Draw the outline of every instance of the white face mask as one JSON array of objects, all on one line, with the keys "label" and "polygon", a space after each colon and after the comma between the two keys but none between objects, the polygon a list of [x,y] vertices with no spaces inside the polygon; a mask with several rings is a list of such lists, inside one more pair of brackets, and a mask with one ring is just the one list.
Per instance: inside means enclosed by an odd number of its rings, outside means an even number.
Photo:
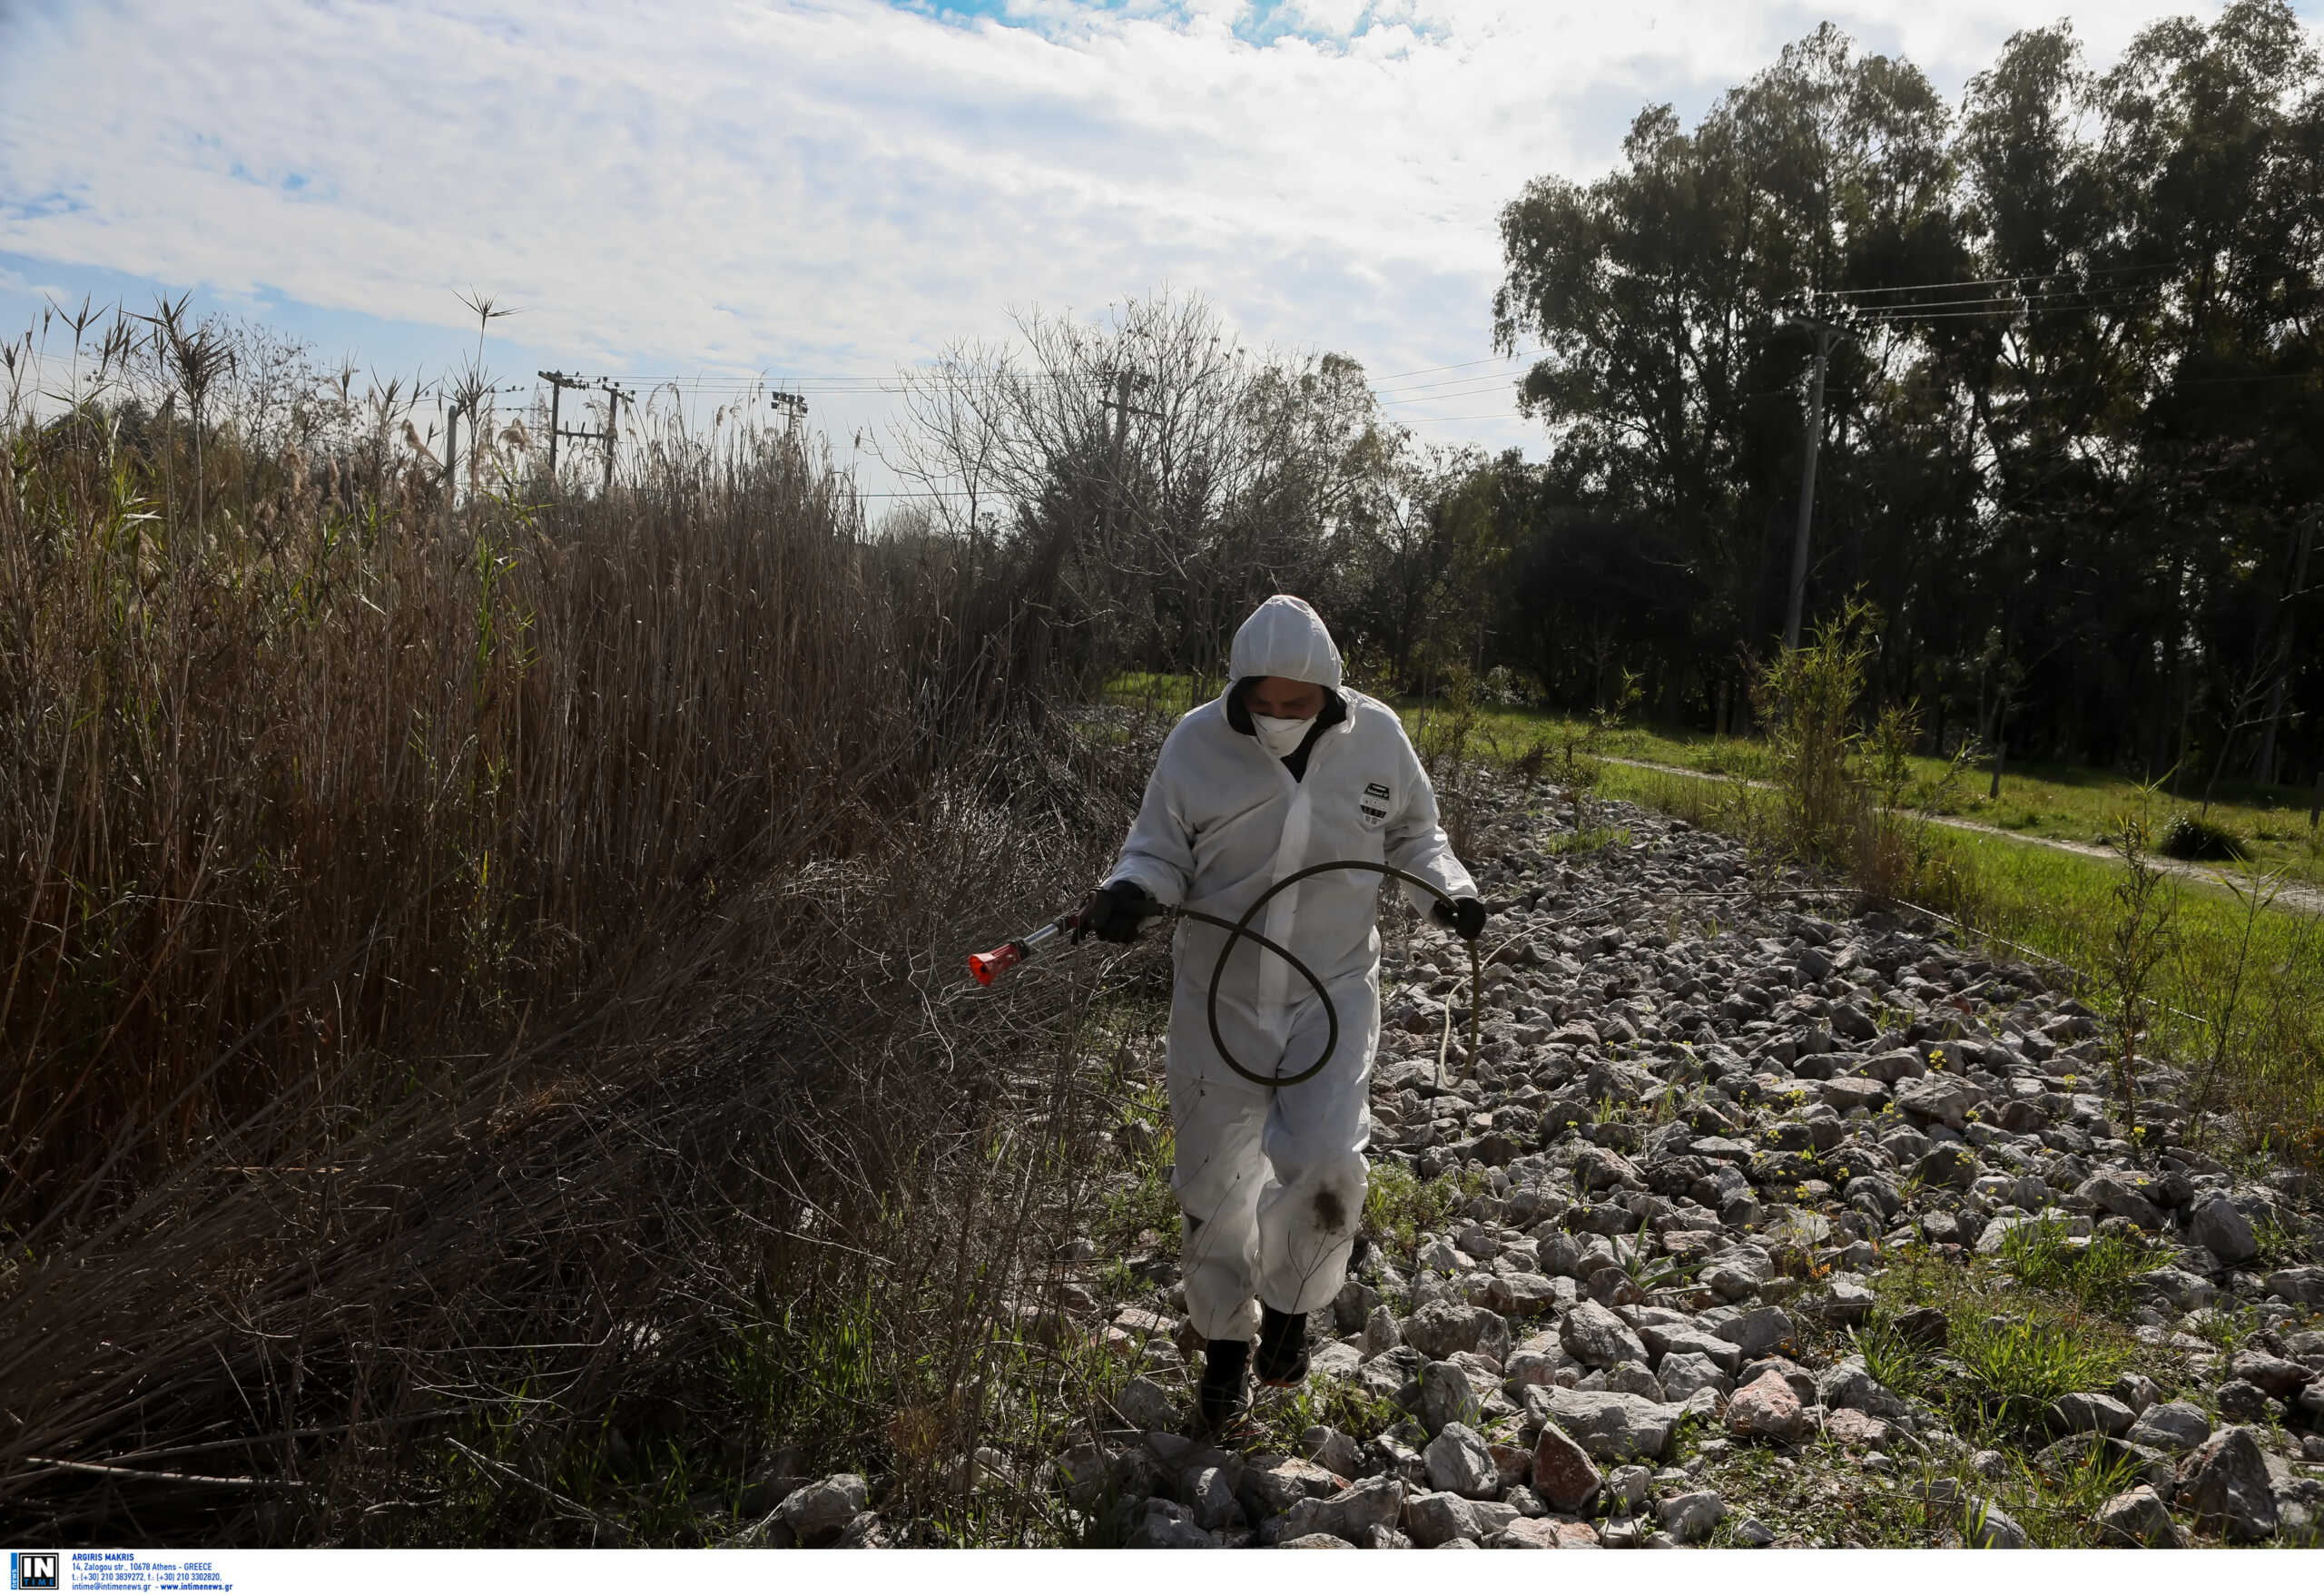
[{"label": "white face mask", "polygon": [[1296,751],[1314,724],[1314,718],[1288,719],[1253,714],[1250,717],[1258,741],[1269,754],[1277,759],[1287,758]]}]

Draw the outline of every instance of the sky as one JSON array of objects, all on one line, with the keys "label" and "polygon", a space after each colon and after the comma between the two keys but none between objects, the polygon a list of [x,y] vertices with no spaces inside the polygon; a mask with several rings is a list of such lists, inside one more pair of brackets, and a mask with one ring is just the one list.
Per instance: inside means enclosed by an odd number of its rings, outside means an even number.
[{"label": "sky", "polygon": [[[1161,288],[1204,295],[1251,342],[1353,355],[1372,373],[1386,411],[1430,440],[1541,450],[1490,346],[1490,300],[1501,275],[1496,214],[1535,175],[1601,175],[1641,106],[1669,102],[1686,121],[1827,18],[1869,51],[1906,55],[1954,98],[2014,29],[2065,15],[2102,67],[2147,23],[2218,5],[2073,0],[2057,13],[2009,0],[1845,0],[1821,6],[1715,0],[696,0],[654,5],[587,0],[0,0],[0,340],[32,321],[46,301],[150,304],[162,294],[259,320],[310,342],[324,362],[434,377],[476,349],[476,320],[458,296],[481,292],[519,313],[495,321],[484,354],[494,372],[526,380],[543,367],[646,381],[769,379],[803,390],[841,462],[881,474],[852,439],[890,418],[881,381],[962,340],[1006,337],[1013,310],[1088,315]],[[2316,30],[2324,0],[2299,5]]]}]

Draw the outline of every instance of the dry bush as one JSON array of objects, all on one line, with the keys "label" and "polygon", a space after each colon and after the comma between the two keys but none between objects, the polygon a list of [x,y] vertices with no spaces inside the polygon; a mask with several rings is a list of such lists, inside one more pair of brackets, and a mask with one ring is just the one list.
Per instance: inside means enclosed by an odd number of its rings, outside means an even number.
[{"label": "dry bush", "polygon": [[1875,615],[1867,606],[1852,603],[1840,615],[1821,625],[1809,645],[1780,653],[1766,665],[1753,688],[1755,708],[1768,730],[1767,768],[1776,798],[1770,840],[1794,859],[1838,871],[1876,901],[1920,903],[1958,913],[1971,906],[1975,886],[1932,830],[1931,815],[1971,754],[1964,749],[1946,775],[1933,784],[1915,781],[1908,759],[1919,737],[1918,714],[1913,705],[1887,705],[1867,718],[1864,704]]},{"label": "dry bush", "polygon": [[1041,1251],[1071,1226],[1111,1087],[1079,1068],[1086,980],[1030,980],[996,1003],[969,988],[957,958],[1046,912],[1093,874],[1136,800],[1135,748],[1104,755],[1042,703],[1004,565],[948,540],[870,537],[844,482],[784,438],[660,431],[612,495],[584,500],[527,477],[518,433],[455,516],[397,398],[313,385],[286,421],[234,402],[223,334],[166,322],[96,340],[60,411],[16,392],[0,418],[1,808],[17,940],[0,1018],[11,1086],[1,1109],[0,1514],[54,1539],[627,1540],[681,1537],[666,1491],[741,1479],[783,1439],[826,1461],[888,1468],[907,1502],[934,1492],[937,1463],[1049,1375],[997,1378],[995,1324],[1058,1283]]},{"label": "dry bush", "polygon": [[1777,792],[1782,833],[1796,854],[1807,861],[1844,867],[1854,859],[1869,817],[1871,794],[1858,767],[1863,740],[1856,720],[1869,645],[1859,634],[1856,612],[1842,620],[1826,623],[1807,646],[1779,652],[1765,668],[1753,688],[1754,709],[1768,729],[1769,778]]},{"label": "dry bush", "polygon": [[[494,1543],[683,1541],[704,1525],[653,1513],[668,1477],[727,1499],[789,1442],[804,1466],[856,1468],[899,1487],[891,1510],[931,1502],[947,1459],[1020,1427],[1016,1310],[1059,1285],[1045,1265],[1088,1209],[1091,1128],[1113,1116],[1108,1079],[1081,1053],[1088,980],[1030,980],[993,999],[967,982],[958,952],[1052,906],[1096,865],[1086,802],[1116,824],[1130,794],[1090,784],[1092,770],[1019,746],[996,749],[984,773],[1041,783],[1049,802],[954,792],[900,815],[890,844],[846,866],[813,866],[751,894],[729,949],[747,955],[731,978],[704,971],[660,993],[682,1034],[602,1045],[594,1011],[481,1070],[367,1113],[316,1162],[243,1164],[250,1144],[295,1145],[282,1130],[367,1088],[338,1078],[221,1137],[231,1167],[192,1161],[151,1184],[108,1225],[51,1246],[10,1283],[0,1401],[28,1418],[0,1440],[0,1509],[67,1540],[135,1522],[201,1538]],[[891,1432],[916,1411],[911,1442]]]}]

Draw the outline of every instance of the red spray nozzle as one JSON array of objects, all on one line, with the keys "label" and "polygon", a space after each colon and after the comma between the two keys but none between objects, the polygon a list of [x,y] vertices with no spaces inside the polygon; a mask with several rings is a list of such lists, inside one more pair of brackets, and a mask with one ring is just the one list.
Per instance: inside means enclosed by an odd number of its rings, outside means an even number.
[{"label": "red spray nozzle", "polygon": [[1066,924],[1062,921],[1040,928],[1026,936],[1010,941],[988,952],[970,955],[970,970],[980,984],[990,986],[995,979],[1031,956],[1042,944],[1061,932]]},{"label": "red spray nozzle", "polygon": [[990,951],[970,955],[969,961],[970,971],[980,984],[990,986],[997,977],[1020,962],[1025,954],[1019,943],[1012,941]]}]

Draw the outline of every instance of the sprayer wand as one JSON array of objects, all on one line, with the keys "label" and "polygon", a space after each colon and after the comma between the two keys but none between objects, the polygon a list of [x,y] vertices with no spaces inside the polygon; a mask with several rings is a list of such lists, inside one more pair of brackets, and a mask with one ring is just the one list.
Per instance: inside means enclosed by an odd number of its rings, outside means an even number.
[{"label": "sprayer wand", "polygon": [[[1296,1084],[1319,1073],[1335,1054],[1340,1034],[1340,1018],[1323,981],[1294,952],[1249,927],[1274,896],[1310,876],[1341,869],[1370,872],[1414,885],[1450,907],[1454,900],[1434,882],[1394,866],[1365,860],[1343,860],[1309,866],[1283,878],[1258,895],[1235,921],[1181,906],[1160,911],[1227,930],[1209,980],[1206,1015],[1212,1040],[1220,1057],[1235,1073],[1254,1083],[1273,1088]],[[1248,940],[1280,957],[1311,986],[1322,1006],[1328,1024],[1325,1044],[1315,1063],[1295,1074],[1264,1075],[1244,1068],[1227,1046],[1218,1023],[1218,988],[1236,940]],[[1048,925],[987,952],[970,955],[970,970],[983,986],[1026,960],[1061,931],[1073,929],[1078,914],[1069,912]],[[1470,1063],[1477,1057],[1482,1008],[1482,957],[1475,940],[1467,942],[1471,967]],[[1437,1078],[1441,1085],[1451,1038],[1452,1011],[1448,1004],[1444,1035],[1439,1049]]]}]

